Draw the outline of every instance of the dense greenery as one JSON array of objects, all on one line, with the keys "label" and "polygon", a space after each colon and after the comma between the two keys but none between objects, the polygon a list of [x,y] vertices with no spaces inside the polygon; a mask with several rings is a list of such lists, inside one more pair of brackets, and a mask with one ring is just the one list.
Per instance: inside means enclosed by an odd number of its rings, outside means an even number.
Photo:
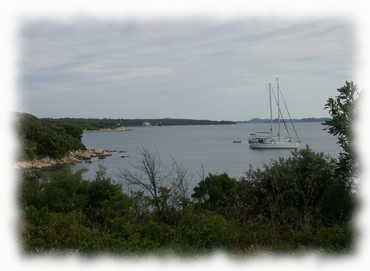
[{"label": "dense greenery", "polygon": [[97,130],[106,128],[110,128],[110,129],[119,127],[121,124],[119,119],[100,119],[86,118],[88,119],[80,118],[55,118],[57,119],[51,118],[44,118],[43,120],[48,123],[55,124],[72,125],[84,130]]},{"label": "dense greenery", "polygon": [[31,114],[21,113],[17,113],[17,131],[21,144],[21,152],[19,158],[21,160],[28,160],[48,156],[52,158],[59,158],[65,155],[68,151],[78,149],[83,149],[85,148],[81,141],[82,133],[83,131],[79,128],[75,126],[67,124],[52,124],[39,119]]},{"label": "dense greenery", "polygon": [[124,193],[123,187],[99,172],[95,180],[89,181],[82,179],[81,172],[73,173],[67,170],[60,170],[51,175],[30,172],[25,174],[21,188],[21,208],[23,212],[23,240],[26,251],[36,252],[54,250],[71,250],[86,253],[98,253],[102,252],[121,253],[169,252],[184,253],[206,252],[215,249],[224,249],[237,253],[260,249],[289,250],[301,248],[319,248],[332,251],[347,249],[351,244],[351,230],[349,224],[354,204],[351,192],[337,180],[335,173],[335,160],[307,149],[292,153],[292,158],[280,159],[262,169],[250,170],[245,178],[240,181],[230,178],[227,174],[215,175],[210,174],[195,187],[192,197],[185,200],[169,186],[158,187],[158,195],[136,191]]},{"label": "dense greenery", "polygon": [[330,133],[338,135],[342,152],[338,159],[314,152],[307,147],[298,151],[294,151],[290,157],[277,159],[259,169],[250,168],[244,177],[239,180],[229,177],[226,173],[201,177],[191,194],[187,190],[187,172],[175,162],[170,175],[163,172],[156,156],[144,149],[142,159],[135,167],[137,171],[126,170],[115,180],[109,179],[101,168],[94,180],[83,180],[81,171],[73,173],[67,168],[50,173],[24,172],[20,188],[21,225],[23,245],[26,252],[73,251],[90,254],[106,252],[119,254],[172,252],[179,253],[196,253],[222,249],[235,253],[253,252],[257,250],[290,251],[300,249],[316,249],[328,251],[345,251],[351,248],[353,243],[352,215],[356,205],[352,175],[355,171],[355,159],[352,155],[352,142],[349,131],[352,115],[347,114],[352,108],[354,93],[347,88],[356,90],[352,83],[347,83],[344,88],[339,89],[340,94],[336,99],[328,101],[327,107],[333,119],[327,123]]},{"label": "dense greenery", "polygon": [[171,118],[155,119],[111,119],[103,118],[105,119],[82,118],[58,118],[60,119],[45,118],[44,121],[55,124],[62,124],[73,125],[78,127],[82,129],[91,130],[96,130],[106,128],[116,128],[120,126],[128,127],[135,126],[142,126],[146,122],[147,122],[154,126],[160,126],[183,125],[207,125],[230,124],[235,124],[231,121],[216,121],[206,120],[184,119]]},{"label": "dense greenery", "polygon": [[334,98],[329,98],[325,106],[325,107],[333,118],[323,123],[328,126],[328,131],[333,135],[338,137],[338,143],[341,147],[342,151],[339,156],[338,167],[337,173],[341,175],[343,179],[351,181],[356,169],[356,164],[353,149],[353,144],[352,125],[355,119],[355,115],[354,108],[356,104],[356,100],[358,97],[358,93],[357,86],[352,82],[346,82],[345,85],[337,90],[340,94]]}]

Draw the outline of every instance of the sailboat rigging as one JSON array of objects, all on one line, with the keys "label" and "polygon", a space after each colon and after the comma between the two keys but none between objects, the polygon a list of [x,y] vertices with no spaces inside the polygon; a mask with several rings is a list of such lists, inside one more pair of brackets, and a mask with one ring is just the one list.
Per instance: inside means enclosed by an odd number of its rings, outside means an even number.
[{"label": "sailboat rigging", "polygon": [[[299,137],[293,122],[290,115],[285,99],[280,89],[279,83],[279,79],[276,77],[276,85],[277,87],[276,92],[276,96],[273,90],[270,82],[269,85],[269,96],[270,118],[270,131],[266,133],[267,132],[255,132],[250,134],[248,142],[251,149],[295,149],[299,147],[300,143]],[[287,113],[293,130],[295,134],[295,138],[292,137],[284,117],[283,116],[280,106],[280,97],[283,102],[285,109]],[[277,135],[275,136],[273,132],[273,122],[272,97],[277,105],[277,121],[278,125],[277,130]],[[287,136],[281,136],[281,122],[283,123]]]}]

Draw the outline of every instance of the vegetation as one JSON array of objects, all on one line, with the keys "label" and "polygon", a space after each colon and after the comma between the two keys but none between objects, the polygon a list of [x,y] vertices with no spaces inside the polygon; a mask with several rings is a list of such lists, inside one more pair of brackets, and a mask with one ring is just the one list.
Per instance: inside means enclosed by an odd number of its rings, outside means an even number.
[{"label": "vegetation", "polygon": [[[84,253],[98,253],[102,252],[119,253],[157,253],[161,251],[183,253],[207,252],[213,249],[226,249],[231,252],[240,253],[259,249],[290,250],[302,248],[317,248],[333,251],[348,249],[351,244],[351,235],[350,222],[353,205],[352,193],[336,179],[334,160],[321,154],[316,154],[307,148],[294,153],[291,158],[281,159],[262,169],[250,170],[245,178],[239,182],[226,174],[216,175],[210,174],[195,187],[191,198],[179,193],[179,184],[175,182],[177,174],[166,178],[174,183],[167,185],[163,184],[158,175],[150,175],[159,172],[155,164],[139,179],[130,175],[124,175],[131,184],[143,189],[130,188],[106,177],[103,170],[99,172],[94,180],[90,181],[82,179],[81,172],[73,173],[67,170],[58,171],[51,175],[33,173],[24,173],[20,202],[23,213],[23,237],[25,251],[36,252],[55,250],[69,250]],[[152,156],[147,152],[142,161],[143,165],[154,161]]]},{"label": "vegetation", "polygon": [[52,158],[59,158],[65,155],[69,150],[86,149],[81,140],[83,130],[75,126],[67,124],[52,124],[39,119],[31,114],[21,113],[17,113],[17,131],[21,144],[21,152],[18,160],[30,160],[36,158],[44,157],[48,156]]},{"label": "vegetation", "polygon": [[341,147],[342,151],[339,156],[338,163],[337,173],[340,174],[343,179],[351,181],[356,169],[356,165],[353,150],[353,144],[352,125],[354,121],[354,108],[358,94],[357,86],[352,82],[346,82],[345,85],[338,89],[339,95],[334,98],[329,98],[325,106],[329,111],[332,118],[324,123],[328,128],[329,133],[338,137],[338,143]]},{"label": "vegetation", "polygon": [[169,118],[157,119],[109,119],[105,118],[103,119],[81,118],[58,118],[60,119],[45,118],[43,120],[49,123],[56,124],[64,124],[76,126],[82,129],[87,130],[97,130],[107,128],[116,128],[120,126],[128,127],[135,126],[143,126],[143,123],[147,122],[154,126],[162,126],[185,125],[208,125],[231,124],[235,123],[231,121],[216,121],[206,120],[184,119]]},{"label": "vegetation", "polygon": [[[355,89],[354,85],[346,83],[335,100],[329,100],[327,106],[333,118],[331,122],[327,122],[329,132],[338,135],[343,151],[337,160],[307,148],[292,152],[291,157],[278,159],[259,169],[251,168],[240,181],[225,174],[202,176],[190,196],[187,186],[188,176],[186,170],[176,163],[168,173],[163,170],[158,156],[143,150],[141,159],[132,171],[124,170],[116,181],[108,178],[102,168],[93,180],[84,180],[81,171],[74,173],[67,169],[60,170],[53,173],[24,172],[20,188],[19,199],[22,215],[21,226],[24,251],[35,253],[57,251],[75,251],[86,254],[106,252],[120,254],[157,253],[163,252],[190,253],[208,252],[219,248],[235,253],[254,252],[258,250],[291,251],[301,249],[314,249],[339,252],[348,251],[353,243],[352,215],[356,205],[350,173],[355,173],[355,159],[351,156],[352,142],[347,136],[348,126],[341,126],[340,121],[352,117],[346,110],[351,110],[353,101],[346,96],[353,93],[345,88]],[[337,105],[342,111],[335,110]]]}]

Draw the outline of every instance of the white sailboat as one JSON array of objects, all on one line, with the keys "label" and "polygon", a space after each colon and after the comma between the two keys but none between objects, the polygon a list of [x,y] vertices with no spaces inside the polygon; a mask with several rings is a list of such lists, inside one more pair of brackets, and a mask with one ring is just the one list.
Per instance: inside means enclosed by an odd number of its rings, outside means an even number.
[{"label": "white sailboat", "polygon": [[[290,122],[293,130],[295,134],[296,138],[292,137],[289,130],[285,120],[283,117],[280,106],[280,96],[279,81],[277,77],[276,81],[277,85],[277,97],[276,97],[269,82],[269,91],[270,113],[270,132],[256,132],[250,134],[248,142],[251,149],[295,149],[299,147],[300,143],[299,138],[285,101],[284,96],[282,96],[284,103],[285,108],[289,117]],[[273,130],[272,107],[272,103],[271,99],[273,95],[278,111],[278,116],[277,120],[278,124],[277,133],[278,134],[274,135]],[[285,130],[287,135],[283,136],[281,133],[281,122],[283,122]]]}]

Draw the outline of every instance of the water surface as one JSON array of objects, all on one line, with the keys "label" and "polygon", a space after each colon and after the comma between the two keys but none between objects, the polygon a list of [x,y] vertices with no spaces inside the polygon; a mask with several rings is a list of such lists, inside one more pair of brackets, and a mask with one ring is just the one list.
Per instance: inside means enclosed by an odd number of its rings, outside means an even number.
[{"label": "water surface", "polygon": [[[290,155],[291,150],[254,150],[250,149],[247,141],[249,133],[256,131],[268,131],[268,124],[238,124],[232,125],[188,126],[169,126],[135,127],[130,131],[118,132],[84,132],[82,142],[89,148],[103,148],[109,150],[125,151],[125,153],[113,153],[112,157],[90,163],[85,162],[77,164],[74,169],[87,168],[86,178],[93,177],[100,164],[107,169],[108,176],[116,177],[120,170],[129,169],[139,160],[141,148],[146,148],[160,157],[162,168],[168,168],[171,164],[173,159],[184,167],[188,169],[189,173],[195,177],[201,175],[203,166],[205,172],[219,173],[226,172],[231,176],[238,177],[243,176],[251,164],[254,167],[260,167],[278,157]],[[304,148],[306,144],[315,151],[322,152],[334,156],[340,151],[336,143],[336,139],[323,130],[324,126],[319,123],[297,123],[296,127]],[[241,139],[243,143],[231,143],[235,139]],[[129,157],[121,158],[122,154]]]}]

